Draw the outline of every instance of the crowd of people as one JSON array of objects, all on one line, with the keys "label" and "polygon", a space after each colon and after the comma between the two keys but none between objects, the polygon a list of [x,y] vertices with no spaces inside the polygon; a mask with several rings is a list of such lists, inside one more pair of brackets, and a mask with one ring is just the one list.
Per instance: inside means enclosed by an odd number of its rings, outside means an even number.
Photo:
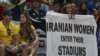
[{"label": "crowd of people", "polygon": [[[42,0],[30,0],[28,1],[27,1],[20,5],[15,5],[15,7],[8,9],[10,8],[6,8],[9,7],[8,4],[6,4],[7,6],[3,5],[3,2],[0,6],[0,21],[1,19],[0,24],[0,56],[4,56],[9,54],[11,56],[11,55],[13,56],[17,54],[15,53],[21,53],[22,56],[26,56],[31,55],[29,56],[34,56],[36,55],[36,51],[39,45],[39,38],[37,32],[35,31],[39,29],[43,32],[46,33],[46,24],[45,17],[48,11],[53,11],[58,13],[69,14],[73,16],[76,14],[83,15],[93,15],[96,21],[97,25],[97,32],[96,36],[97,34],[98,48],[98,54],[100,54],[100,46],[99,48],[100,44],[100,4],[95,3],[91,0],[92,1],[82,2],[81,1],[80,5],[77,5],[74,0],[69,0],[65,2],[62,0],[64,2],[50,2]],[[16,23],[16,22],[20,22],[21,23]],[[100,2],[99,0],[98,2]],[[11,21],[12,20],[14,21]]]}]

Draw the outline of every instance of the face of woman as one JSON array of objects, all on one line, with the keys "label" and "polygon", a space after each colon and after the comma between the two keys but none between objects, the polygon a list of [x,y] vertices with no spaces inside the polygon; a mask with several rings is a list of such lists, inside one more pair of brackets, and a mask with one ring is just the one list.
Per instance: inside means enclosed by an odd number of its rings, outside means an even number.
[{"label": "face of woman", "polygon": [[26,18],[24,14],[23,14],[19,17],[21,17],[20,20],[21,23],[25,23],[26,22]]},{"label": "face of woman", "polygon": [[69,14],[73,13],[72,12],[72,5],[70,4],[69,3],[66,7],[66,12]]}]

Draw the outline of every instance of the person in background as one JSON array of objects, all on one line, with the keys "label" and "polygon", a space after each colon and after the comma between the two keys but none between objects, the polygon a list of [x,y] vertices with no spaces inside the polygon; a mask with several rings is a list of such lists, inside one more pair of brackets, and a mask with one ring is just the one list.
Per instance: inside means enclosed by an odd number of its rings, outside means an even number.
[{"label": "person in background", "polygon": [[45,19],[42,18],[45,16],[45,15],[41,9],[40,11],[40,3],[41,5],[40,0],[33,0],[32,3],[32,9],[28,11],[28,13],[32,22],[32,23],[36,29],[40,29],[44,31],[46,31],[46,30],[45,27],[46,29],[45,24]]},{"label": "person in background", "polygon": [[[9,54],[14,52],[15,50],[16,52],[16,48],[11,46],[13,45],[11,44],[12,40],[12,35],[17,34],[17,28],[15,24],[11,22],[12,18],[12,13],[10,9],[4,8],[3,15],[3,19],[4,20],[0,21],[0,43],[1,41],[0,46],[0,56],[9,56]],[[6,51],[5,52],[5,50],[6,50]],[[10,56],[11,56],[11,55],[10,54]]]},{"label": "person in background", "polygon": [[81,5],[79,6],[79,10],[78,14],[85,15],[89,14],[88,13],[88,11],[87,6],[85,2],[81,3]]},{"label": "person in background", "polygon": [[13,7],[13,6],[5,2],[1,2],[3,3],[0,3],[0,22],[3,18],[2,14],[3,16],[3,13],[4,8],[8,7],[11,8]]},{"label": "person in background", "polygon": [[95,9],[97,9],[97,13],[94,14],[96,15],[94,15],[96,20],[97,26],[97,34],[96,32],[98,46],[98,56],[100,56],[100,6],[99,6]]},{"label": "person in background", "polygon": [[36,51],[39,45],[39,38],[35,30],[35,28],[31,23],[31,22],[27,13],[25,13],[21,14],[20,18],[21,16],[20,21],[20,25],[18,26],[19,36],[20,34],[20,39],[19,50],[23,51],[22,52],[22,56],[34,56],[36,53]]},{"label": "person in background", "polygon": [[72,3],[67,3],[63,8],[63,12],[61,13],[67,14],[71,14],[72,12]]},{"label": "person in background", "polygon": [[53,11],[60,13],[61,11],[61,4],[58,2],[54,2],[53,5]]},{"label": "person in background", "polygon": [[77,13],[77,9],[75,3],[71,2],[68,2],[63,8],[63,12],[64,14],[68,14],[69,19],[75,19],[75,14]]}]

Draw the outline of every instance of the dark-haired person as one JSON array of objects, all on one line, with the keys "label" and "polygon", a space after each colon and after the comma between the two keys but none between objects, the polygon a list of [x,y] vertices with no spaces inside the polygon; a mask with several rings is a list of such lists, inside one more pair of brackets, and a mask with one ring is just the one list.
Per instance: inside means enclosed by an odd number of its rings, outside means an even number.
[{"label": "dark-haired person", "polygon": [[[1,41],[0,46],[0,56],[2,56],[9,55],[5,53],[7,52],[7,53],[11,51],[13,52],[15,48],[10,48],[11,46],[12,36],[12,35],[17,34],[17,29],[15,24],[11,22],[12,18],[12,13],[10,9],[4,9],[3,14],[3,19],[4,20],[0,21],[0,43]],[[8,50],[9,49],[11,50]],[[6,51],[5,52],[5,50],[6,50]],[[9,47],[9,48],[8,48],[8,47]]]},{"label": "dark-haired person", "polygon": [[35,30],[35,27],[33,26],[32,25],[28,15],[26,14],[28,13],[23,13],[22,15],[21,13],[20,20],[20,25],[17,27],[19,28],[18,31],[19,29],[20,39],[19,50],[23,51],[22,52],[22,56],[28,56],[28,55],[32,56],[36,54],[36,51],[39,45],[39,38]]},{"label": "dark-haired person", "polygon": [[64,5],[62,13],[67,14],[71,14],[72,12],[72,3],[67,3],[69,4]]},{"label": "dark-haired person", "polygon": [[53,11],[60,13],[61,11],[61,4],[58,2],[54,2],[53,5]]},{"label": "dark-haired person", "polygon": [[77,9],[76,4],[72,2],[69,2],[65,5],[64,6],[62,12],[62,13],[67,14],[69,15],[67,16],[71,19],[75,19],[75,14],[77,14]]},{"label": "dark-haired person", "polygon": [[41,9],[40,11],[40,4],[41,4],[39,0],[33,0],[32,3],[32,9],[28,11],[30,18],[32,22],[32,23],[36,29],[40,29],[44,31],[46,31],[46,30],[45,27],[46,29],[45,24],[45,19],[42,19],[45,15]]},{"label": "dark-haired person", "polygon": [[88,13],[87,6],[85,2],[81,3],[81,5],[79,7],[79,14],[83,15],[87,15]]}]

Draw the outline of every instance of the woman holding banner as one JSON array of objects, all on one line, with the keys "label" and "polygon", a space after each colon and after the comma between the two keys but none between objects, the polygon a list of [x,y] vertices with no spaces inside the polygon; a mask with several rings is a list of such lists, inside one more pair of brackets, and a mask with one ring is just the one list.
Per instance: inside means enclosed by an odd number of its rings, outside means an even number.
[{"label": "woman holding banner", "polygon": [[68,2],[63,8],[63,12],[64,14],[68,14],[69,19],[75,19],[76,7],[76,5],[74,3],[70,2]]}]

